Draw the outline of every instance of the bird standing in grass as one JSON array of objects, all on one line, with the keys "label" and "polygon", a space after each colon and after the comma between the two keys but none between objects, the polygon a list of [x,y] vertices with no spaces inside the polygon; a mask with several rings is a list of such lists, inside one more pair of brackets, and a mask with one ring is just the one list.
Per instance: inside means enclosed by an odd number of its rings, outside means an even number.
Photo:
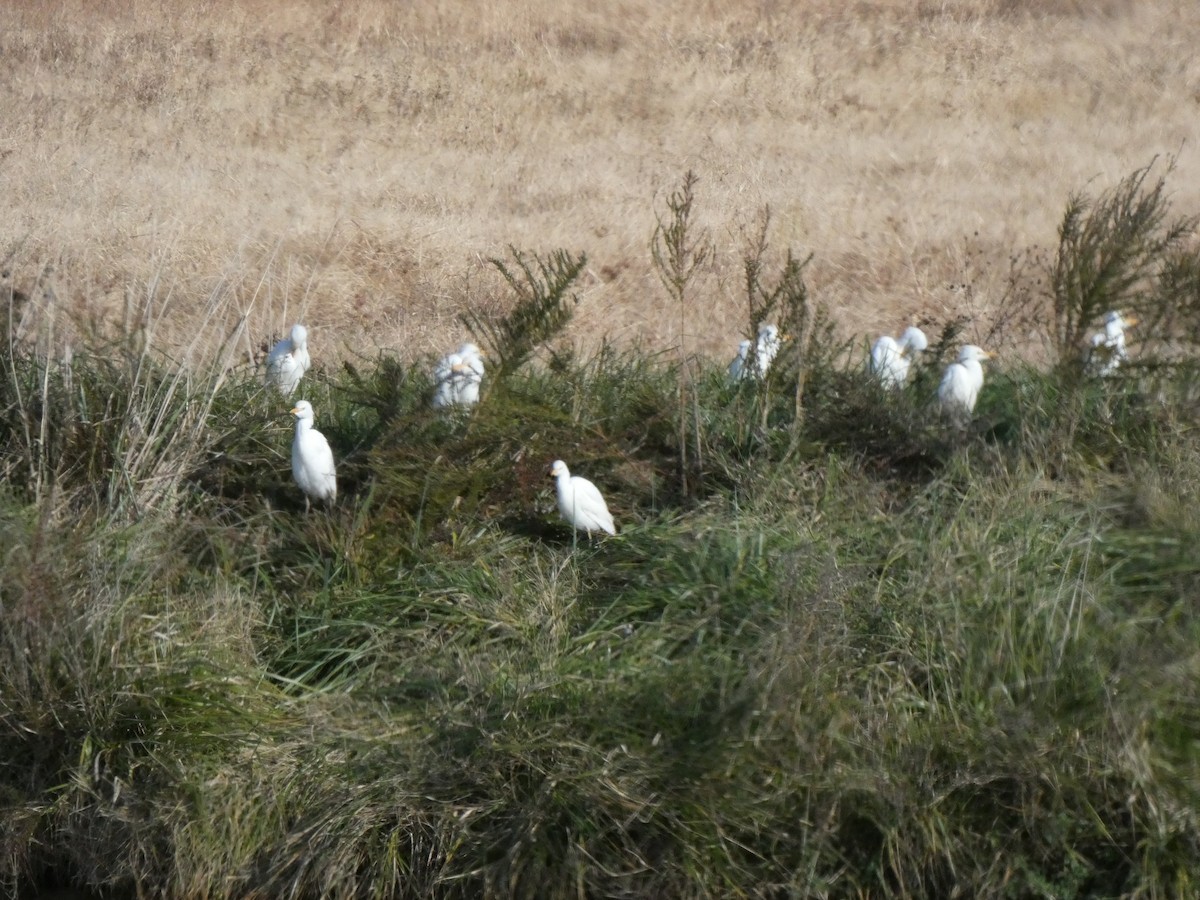
[{"label": "bird standing in grass", "polygon": [[468,342],[463,344],[458,351],[465,369],[459,385],[459,397],[458,402],[463,405],[473,405],[478,402],[484,373],[483,351],[476,345]]},{"label": "bird standing in grass", "polygon": [[555,460],[549,471],[549,476],[555,478],[559,510],[564,519],[576,529],[583,530],[589,535],[594,531],[602,531],[611,535],[615,534],[615,525],[602,495],[592,482],[584,478],[571,475],[566,464],[561,460]]},{"label": "bird standing in grass", "polygon": [[[765,377],[780,349],[783,342],[790,339],[788,335],[781,335],[777,326],[769,323],[760,327],[756,341],[744,340],[740,342],[737,355],[729,366],[729,379],[734,382],[739,381],[751,374],[755,374],[760,378]],[[752,346],[755,364],[752,371],[750,364],[750,357]]]},{"label": "bird standing in grass", "polygon": [[756,347],[756,354],[759,377],[765,377],[780,349],[783,341],[790,339],[788,335],[781,335],[776,325],[768,324],[760,327],[757,338]]},{"label": "bird standing in grass", "polygon": [[275,386],[284,396],[290,396],[296,389],[302,377],[310,366],[311,362],[307,346],[307,331],[304,325],[296,324],[291,328],[290,336],[277,342],[268,354],[266,362],[266,384]]},{"label": "bird standing in grass", "polygon": [[906,382],[912,362],[916,355],[928,347],[928,339],[922,330],[914,326],[909,326],[897,341],[887,334],[879,337],[872,347],[870,357],[870,369],[886,388],[899,388]]},{"label": "bird standing in grass", "polygon": [[992,354],[975,345],[966,345],[961,348],[958,359],[946,368],[938,390],[938,397],[943,411],[957,418],[969,419],[975,407],[984,379],[982,361],[992,358]]},{"label": "bird standing in grass", "polygon": [[1104,331],[1093,335],[1087,358],[1087,365],[1090,372],[1102,376],[1109,376],[1115,373],[1118,367],[1128,359],[1125,343],[1125,331],[1138,323],[1138,319],[1133,315],[1125,316],[1115,309],[1106,314]]},{"label": "bird standing in grass", "polygon": [[730,381],[735,383],[741,380],[745,375],[753,342],[748,339],[743,339],[739,344],[738,350],[737,354],[730,364],[728,371]]},{"label": "bird standing in grass", "polygon": [[467,342],[456,351],[441,358],[434,369],[435,390],[432,403],[435,408],[444,408],[461,405],[468,406],[476,404],[479,399],[480,388],[484,375],[483,353],[477,345]]},{"label": "bird standing in grass", "polygon": [[306,496],[306,510],[311,499],[332,504],[336,498],[337,489],[335,466],[332,451],[325,436],[314,428],[314,412],[310,402],[301,399],[290,412],[295,417],[296,427],[292,450],[292,469],[295,482]]}]

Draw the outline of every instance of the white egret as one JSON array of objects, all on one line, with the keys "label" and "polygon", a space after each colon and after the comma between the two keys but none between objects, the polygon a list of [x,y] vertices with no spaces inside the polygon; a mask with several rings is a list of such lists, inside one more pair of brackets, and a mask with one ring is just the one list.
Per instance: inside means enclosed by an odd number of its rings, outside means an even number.
[{"label": "white egret", "polygon": [[751,349],[753,342],[748,339],[744,339],[739,343],[737,355],[730,364],[728,371],[730,381],[735,382],[740,381],[745,375]]},{"label": "white egret", "polygon": [[460,347],[458,352],[463,362],[464,369],[459,387],[459,403],[465,405],[473,405],[478,403],[481,385],[484,375],[484,353],[475,343],[465,343]]},{"label": "white egret", "polygon": [[898,341],[889,335],[882,335],[872,346],[869,363],[871,371],[876,375],[884,386],[890,388],[900,388],[907,380],[912,362],[916,355],[928,347],[928,339],[922,330],[914,326],[910,326],[902,334]]},{"label": "white egret", "polygon": [[440,358],[434,369],[434,376],[435,386],[432,404],[435,408],[444,408],[452,406],[456,403],[459,392],[458,382],[463,376],[465,369],[462,359],[457,353],[452,353]]},{"label": "white egret", "polygon": [[1134,315],[1125,316],[1115,309],[1106,314],[1104,331],[1093,335],[1087,358],[1088,369],[1094,374],[1105,376],[1113,375],[1119,366],[1128,359],[1125,343],[1125,330],[1137,324],[1138,320]]},{"label": "white egret", "polygon": [[768,324],[760,327],[757,338],[756,353],[758,371],[759,377],[765,377],[776,356],[780,349],[782,342],[791,339],[786,335],[781,335],[776,325]]},{"label": "white egret", "polygon": [[938,398],[944,411],[957,417],[969,418],[976,404],[984,379],[982,361],[994,356],[976,345],[966,345],[961,348],[958,360],[946,368],[938,390]]},{"label": "white egret", "polygon": [[332,451],[325,436],[313,427],[314,413],[310,402],[301,399],[290,412],[296,418],[296,427],[292,450],[292,471],[296,483],[305,495],[307,508],[310,500],[324,501],[330,504],[335,500],[337,491],[335,467]]},{"label": "white egret", "polygon": [[277,342],[267,355],[265,379],[267,384],[276,386],[284,396],[288,396],[294,393],[302,377],[310,366],[311,362],[307,346],[307,331],[304,325],[294,324],[289,336]]},{"label": "white egret", "polygon": [[435,391],[432,403],[435,408],[444,408],[457,405],[473,405],[478,402],[480,386],[484,376],[483,352],[477,345],[468,342],[463,344],[458,350],[443,357],[439,360],[434,370]]},{"label": "white egret", "polygon": [[756,341],[744,340],[740,342],[737,355],[729,366],[729,377],[731,381],[738,381],[753,373],[749,365],[752,346],[755,360],[754,370],[759,378],[765,377],[781,347],[782,342],[791,339],[786,335],[781,335],[777,326],[769,323],[760,327]]},{"label": "white egret", "polygon": [[615,525],[602,495],[592,482],[584,478],[571,475],[566,464],[561,460],[556,460],[549,470],[550,477],[556,478],[556,485],[558,504],[561,515],[576,529],[584,530],[590,537],[591,531],[601,531],[615,535]]}]

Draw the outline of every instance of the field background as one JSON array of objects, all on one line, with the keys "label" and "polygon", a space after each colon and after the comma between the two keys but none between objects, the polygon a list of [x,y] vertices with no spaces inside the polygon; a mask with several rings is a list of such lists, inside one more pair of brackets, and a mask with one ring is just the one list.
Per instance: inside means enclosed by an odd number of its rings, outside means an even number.
[{"label": "field background", "polygon": [[[441,350],[460,339],[459,313],[505,302],[488,257],[506,256],[508,245],[544,252],[561,247],[590,256],[573,338],[592,346],[605,336],[729,357],[745,324],[740,265],[746,230],[769,205],[774,245],[815,254],[808,283],[848,333],[894,332],[912,320],[936,328],[957,315],[971,318],[977,338],[997,313],[1011,254],[1049,244],[1070,191],[1103,189],[1156,156],[1178,155],[1171,186],[1180,209],[1200,208],[1200,6],[1187,0],[867,2],[660,3],[460,2],[38,2],[7,3],[1,15],[0,248],[15,287],[35,296],[38,276],[82,319],[115,321],[169,300],[159,339],[184,340],[216,294],[249,319],[246,353],[296,319],[307,321],[318,357],[388,348],[407,358]],[[685,322],[673,308],[652,269],[648,245],[663,198],[690,168],[699,176],[696,213],[717,247]],[[1040,335],[1014,332],[1004,342],[1036,357]]]},{"label": "field background", "polygon": [[[0,270],[10,291],[0,292],[0,897],[71,886],[124,897],[562,898],[1171,898],[1200,896],[1200,377],[1200,4],[1189,2],[565,3],[23,2],[0,7]],[[310,511],[292,479],[290,405],[247,360],[297,319],[309,325],[314,364],[300,387],[337,459],[337,503]],[[430,357],[463,339],[465,315],[492,354],[480,404],[459,415],[431,410]],[[593,543],[561,523],[546,469],[558,457],[604,492],[620,533]],[[903,390],[885,390],[845,344],[917,320],[932,338]],[[971,418],[950,422],[933,404],[942,370],[966,337],[998,350]],[[724,366],[753,318],[746,287],[794,334],[764,378],[730,383]],[[1128,357],[1113,377],[1089,378],[1077,351],[1111,308],[1140,316]],[[659,279],[688,268],[655,265],[659,221],[714,249],[676,299]],[[695,172],[694,219],[667,212]]]}]

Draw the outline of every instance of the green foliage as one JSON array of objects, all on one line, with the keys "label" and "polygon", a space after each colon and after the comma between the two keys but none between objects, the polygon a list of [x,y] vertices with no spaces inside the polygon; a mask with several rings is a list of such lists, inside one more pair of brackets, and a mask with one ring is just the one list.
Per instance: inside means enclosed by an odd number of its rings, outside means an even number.
[{"label": "green foliage", "polygon": [[1185,250],[1185,242],[1195,232],[1197,217],[1170,218],[1165,175],[1148,185],[1152,164],[1137,170],[1094,200],[1082,194],[1072,194],[1059,227],[1059,245],[1051,276],[1056,344],[1061,363],[1077,368],[1087,333],[1110,309],[1141,315],[1154,332],[1167,336],[1166,324],[1176,322],[1175,307],[1180,299],[1196,295],[1196,254]]},{"label": "green foliage", "polygon": [[[518,259],[518,316],[478,327],[505,365],[477,408],[446,413],[430,408],[428,361],[357,360],[304,382],[339,464],[339,504],[307,513],[290,479],[288,406],[250,371],[182,366],[134,342],[81,344],[69,362],[13,340],[0,393],[0,878],[22,895],[49,873],[96,888],[169,896],[591,897],[730,896],[1185,896],[1195,891],[1200,855],[1198,614],[1200,474],[1192,367],[1184,360],[1121,378],[1074,383],[1015,360],[990,373],[971,429],[948,432],[931,406],[939,371],[959,340],[949,326],[901,391],[885,391],[848,353],[803,282],[804,262],[789,252],[772,275],[763,226],[744,263],[750,309],[777,318],[796,338],[764,382],[729,385],[723,364],[606,345],[586,360],[564,351],[521,366],[554,332],[578,259]],[[559,455],[603,490],[621,530],[603,541],[578,538],[558,519],[546,468]]]},{"label": "green foliage", "polygon": [[463,324],[474,334],[479,335],[498,357],[499,363],[490,377],[500,381],[520,368],[529,358],[537,347],[552,339],[564,329],[572,317],[577,299],[568,291],[587,264],[586,255],[573,256],[565,250],[556,250],[544,260],[535,254],[532,258],[513,248],[512,254],[516,272],[501,259],[490,259],[517,297],[514,308],[499,321],[494,321],[474,310],[463,315]]}]

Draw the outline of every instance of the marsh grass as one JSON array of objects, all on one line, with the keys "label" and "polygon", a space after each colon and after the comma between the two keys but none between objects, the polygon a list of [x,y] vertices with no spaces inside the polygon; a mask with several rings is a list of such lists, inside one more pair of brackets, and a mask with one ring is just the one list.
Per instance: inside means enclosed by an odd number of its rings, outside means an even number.
[{"label": "marsh grass", "polygon": [[[360,355],[313,369],[303,386],[336,453],[343,490],[332,509],[306,511],[289,477],[290,422],[256,370],[219,351],[181,360],[146,338],[79,340],[69,361],[48,351],[54,343],[9,341],[0,409],[0,540],[0,871],[11,894],[65,881],[122,895],[463,897],[862,896],[1181,896],[1195,891],[1200,844],[1197,804],[1197,608],[1200,470],[1188,360],[1089,382],[1010,359],[990,371],[972,428],[949,431],[931,406],[939,370],[962,337],[948,326],[903,391],[884,393],[821,315],[798,254],[763,248],[750,284],[806,318],[798,347],[761,386],[729,386],[724,362],[610,345],[584,357],[553,340],[560,331],[520,311],[568,293],[577,256],[522,256],[505,311],[483,326],[501,360],[477,409],[449,416],[429,408],[429,362]],[[545,466],[558,456],[602,487],[620,527],[615,537],[578,540],[558,518]],[[214,302],[205,345],[237,347],[242,318]]]}]

